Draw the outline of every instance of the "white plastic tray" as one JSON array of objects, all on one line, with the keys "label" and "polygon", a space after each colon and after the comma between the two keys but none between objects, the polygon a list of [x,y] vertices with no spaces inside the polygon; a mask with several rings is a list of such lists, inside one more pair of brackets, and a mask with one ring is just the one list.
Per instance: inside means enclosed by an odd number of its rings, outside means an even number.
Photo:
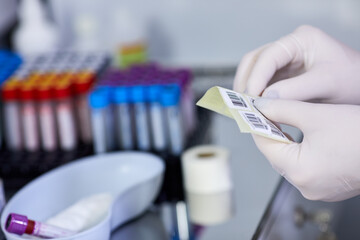
[{"label": "white plastic tray", "polygon": [[160,188],[163,176],[164,169],[164,165],[161,159],[151,154],[135,152],[120,152],[87,157],[82,159],[65,165],[55,169],[37,178],[28,184],[13,196],[5,207],[1,217],[1,227],[5,234],[7,239],[12,240],[29,239],[24,236],[20,236],[8,233],[4,230],[4,224],[9,213],[13,212],[25,215],[34,220],[44,221],[59,212],[83,198],[93,194],[107,192],[111,193],[115,198],[113,205],[105,219],[95,226],[85,231],[70,237],[57,239],[98,240],[109,239],[111,231],[125,222],[135,217],[143,212],[152,202],[156,196]]}]

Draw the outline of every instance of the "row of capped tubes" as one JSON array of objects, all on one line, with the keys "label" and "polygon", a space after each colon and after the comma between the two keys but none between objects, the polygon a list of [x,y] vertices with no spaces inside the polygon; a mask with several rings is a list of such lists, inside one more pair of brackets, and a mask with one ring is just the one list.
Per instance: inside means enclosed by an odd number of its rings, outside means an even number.
[{"label": "row of capped tubes", "polygon": [[84,143],[91,143],[92,139],[90,121],[90,115],[87,102],[87,96],[94,81],[95,75],[91,73],[83,72],[74,74],[40,74],[33,78],[29,76],[26,80],[20,81],[13,79],[6,82],[2,88],[3,111],[5,130],[5,141],[9,149],[15,151],[23,150],[32,151],[37,151],[41,149],[48,151],[53,151],[58,149],[67,150],[73,150],[78,145],[78,135]]},{"label": "row of capped tubes", "polygon": [[162,85],[150,85],[146,86],[138,85],[132,86],[100,87],[90,94],[90,103],[92,115],[92,122],[94,141],[94,149],[95,153],[102,153],[117,149],[122,149],[127,150],[136,149],[144,151],[154,151],[159,153],[168,152],[175,155],[179,155],[183,149],[185,134],[183,122],[183,114],[181,111],[181,98],[185,96],[181,92],[180,86],[176,84],[166,84]]}]

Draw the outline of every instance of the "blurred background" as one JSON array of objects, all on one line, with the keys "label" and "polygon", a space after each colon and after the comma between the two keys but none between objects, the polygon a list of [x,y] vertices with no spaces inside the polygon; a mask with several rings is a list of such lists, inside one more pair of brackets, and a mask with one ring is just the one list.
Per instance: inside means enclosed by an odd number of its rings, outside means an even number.
[{"label": "blurred background", "polygon": [[[108,0],[104,1],[90,0],[80,0],[75,2],[68,0],[51,0],[46,2],[48,19],[54,22],[59,33],[61,46],[67,48],[76,46],[78,41],[89,41],[89,48],[101,49],[113,52],[121,43],[134,38],[142,38],[147,42],[150,59],[170,64],[198,66],[217,66],[237,65],[243,55],[254,48],[277,39],[289,33],[302,24],[308,24],[321,28],[326,32],[354,48],[359,49],[359,34],[360,17],[358,13],[360,3],[355,0],[349,0],[287,1],[283,0],[261,1],[238,1],[234,0],[216,1],[192,1],[188,0],[176,1],[169,1],[155,0],[150,2],[140,1],[122,1]],[[1,0],[1,33],[3,37],[14,27],[17,21],[16,9],[18,1]],[[93,39],[84,40],[86,34]]]},{"label": "blurred background", "polygon": [[[360,219],[359,197],[337,203],[314,202],[304,199],[299,192],[276,173],[257,149],[249,135],[241,134],[233,121],[195,106],[195,102],[212,86],[220,86],[231,89],[236,69],[243,55],[256,48],[290,33],[303,24],[315,26],[355,49],[360,50],[360,0],[306,0],[300,1],[278,0],[256,0],[250,1],[228,0],[154,0],[150,1],[126,0],[0,0],[0,82],[1,86],[0,175],[4,186],[3,203],[0,197],[0,208],[25,184],[44,173],[85,156],[128,150],[151,152],[162,158],[166,167],[163,184],[154,204],[145,214],[113,232],[112,239],[196,239],[204,240],[235,239],[358,239],[360,235],[357,223]],[[233,199],[229,206],[216,206],[221,209],[234,205],[232,216],[214,225],[189,221],[179,222],[177,203],[186,202],[187,194],[184,185],[180,159],[185,150],[202,144],[211,144],[226,148],[230,154],[229,170],[231,174]],[[301,131],[284,126],[296,140],[301,140]]]}]

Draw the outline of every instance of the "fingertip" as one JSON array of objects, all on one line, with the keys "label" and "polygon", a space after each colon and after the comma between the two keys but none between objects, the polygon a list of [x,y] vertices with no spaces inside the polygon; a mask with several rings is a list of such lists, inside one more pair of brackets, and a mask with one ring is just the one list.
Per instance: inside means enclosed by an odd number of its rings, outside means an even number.
[{"label": "fingertip", "polygon": [[244,55],[241,60],[237,68],[234,81],[233,88],[235,91],[239,92],[243,92],[247,89],[248,81],[250,75],[254,66],[256,63],[258,58],[261,54],[263,50],[267,48],[268,44],[265,45],[260,47]]},{"label": "fingertip", "polygon": [[254,102],[254,106],[260,111],[264,108],[269,104],[269,99],[265,98],[257,98],[259,99],[255,99]]},{"label": "fingertip", "polygon": [[271,90],[265,89],[262,95],[263,97],[273,99],[277,99],[279,98],[279,94],[278,91],[274,90]]}]

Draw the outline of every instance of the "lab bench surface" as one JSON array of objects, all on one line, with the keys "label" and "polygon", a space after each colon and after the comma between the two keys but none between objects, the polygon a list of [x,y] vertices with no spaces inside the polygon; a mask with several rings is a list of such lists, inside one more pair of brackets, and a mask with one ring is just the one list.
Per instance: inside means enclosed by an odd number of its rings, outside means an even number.
[{"label": "lab bench surface", "polygon": [[[206,110],[198,109],[198,112],[207,114],[199,114],[198,129],[196,130],[202,134],[195,133],[188,146],[209,143],[227,148],[231,156],[230,162],[231,173],[233,181],[234,191],[235,212],[233,217],[224,223],[214,226],[197,229],[196,239],[202,240],[233,239],[251,239],[254,234],[263,215],[275,191],[281,177],[272,169],[270,165],[256,147],[252,139],[250,134],[241,134],[236,124],[233,120]],[[112,235],[112,239],[159,239],[169,239],[169,234],[164,229],[164,224],[156,211],[148,211],[147,213],[114,231]],[[192,88],[199,88],[202,96],[204,90],[214,85],[220,85],[231,89],[232,77],[224,79],[222,72],[218,74],[220,79],[205,79],[208,81],[203,81],[199,78],[194,83]],[[91,154],[85,148],[86,152],[75,153],[77,156]],[[47,166],[46,162],[54,162],[50,159],[49,161],[45,161],[43,167],[53,168],[53,166]],[[70,161],[74,158],[74,154],[70,156],[63,156]],[[24,165],[24,169],[18,168],[20,176],[22,171],[27,172]],[[21,160],[23,155],[19,154],[16,158]],[[39,169],[39,172],[45,170]],[[143,234],[147,234],[145,238]]]},{"label": "lab bench surface", "polygon": [[[204,143],[209,143],[225,147],[230,151],[231,157],[231,172],[234,185],[234,192],[235,214],[230,220],[219,225],[203,228],[197,232],[197,239],[201,240],[232,239],[251,239],[256,229],[275,190],[280,178],[278,174],[272,169],[270,165],[257,149],[252,139],[250,134],[241,134],[235,122],[228,118],[206,111],[208,114],[200,114],[199,123],[199,128],[203,134],[195,134],[193,139],[190,139],[189,145]],[[164,229],[164,225],[156,211],[148,211],[147,213],[113,232],[112,239],[165,239],[169,239],[169,234]],[[70,154],[68,157],[69,161],[75,157]],[[83,153],[76,153],[76,155],[88,153],[86,151]],[[21,159],[23,155],[20,154],[17,158]],[[146,238],[142,235],[146,233]],[[204,110],[198,110],[203,113]]]}]

